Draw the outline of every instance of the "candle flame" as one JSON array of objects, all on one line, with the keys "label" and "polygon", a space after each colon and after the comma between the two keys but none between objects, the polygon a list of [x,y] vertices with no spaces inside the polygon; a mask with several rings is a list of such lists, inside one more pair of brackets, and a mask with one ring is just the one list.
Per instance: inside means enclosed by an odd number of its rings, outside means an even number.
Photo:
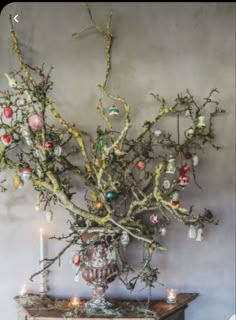
[{"label": "candle flame", "polygon": [[44,232],[44,229],[42,228],[41,227],[39,231],[41,232],[39,233],[42,233]]},{"label": "candle flame", "polygon": [[71,305],[76,306],[78,306],[80,303],[80,298],[78,297],[73,297],[71,300]]}]

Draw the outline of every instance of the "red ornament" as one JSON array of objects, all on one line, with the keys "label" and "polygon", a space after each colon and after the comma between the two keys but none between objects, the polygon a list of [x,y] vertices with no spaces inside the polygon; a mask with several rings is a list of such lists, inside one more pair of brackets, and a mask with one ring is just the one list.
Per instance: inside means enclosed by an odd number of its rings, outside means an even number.
[{"label": "red ornament", "polygon": [[172,206],[177,207],[179,206],[179,201],[176,201],[172,200],[171,203]]},{"label": "red ornament", "polygon": [[32,169],[30,167],[26,167],[22,169],[22,179],[25,181],[27,181],[31,179],[32,173]]},{"label": "red ornament", "polygon": [[183,188],[189,183],[189,178],[184,174],[186,173],[182,173],[179,178],[178,181],[179,185]]},{"label": "red ornament", "polygon": [[186,173],[190,170],[190,168],[186,163],[185,166],[183,168],[183,172]]},{"label": "red ornament", "polygon": [[7,134],[3,134],[5,135],[2,135],[1,139],[4,145],[9,146],[11,144],[12,140],[11,136]]},{"label": "red ornament", "polygon": [[32,130],[36,131],[41,130],[44,124],[43,118],[39,114],[35,113],[36,114],[31,115],[28,119],[29,124]]},{"label": "red ornament", "polygon": [[50,151],[51,150],[53,149],[53,142],[49,141],[46,141],[44,145],[44,147],[45,149]]},{"label": "red ornament", "polygon": [[145,162],[143,161],[138,161],[136,164],[136,168],[140,170],[143,170],[145,167]]},{"label": "red ornament", "polygon": [[6,118],[11,118],[13,115],[13,111],[11,107],[4,107],[3,109],[3,113]]},{"label": "red ornament", "polygon": [[157,224],[158,220],[157,215],[152,214],[150,217],[150,221],[154,224]]},{"label": "red ornament", "polygon": [[186,159],[190,159],[192,157],[191,153],[187,152],[185,155],[185,157]]},{"label": "red ornament", "polygon": [[73,264],[77,266],[80,265],[80,264],[82,260],[82,259],[81,255],[77,254],[74,254],[72,258],[72,262],[75,263]]},{"label": "red ornament", "polygon": [[98,201],[95,203],[95,207],[98,209],[99,209],[103,208],[104,204],[100,201]]}]

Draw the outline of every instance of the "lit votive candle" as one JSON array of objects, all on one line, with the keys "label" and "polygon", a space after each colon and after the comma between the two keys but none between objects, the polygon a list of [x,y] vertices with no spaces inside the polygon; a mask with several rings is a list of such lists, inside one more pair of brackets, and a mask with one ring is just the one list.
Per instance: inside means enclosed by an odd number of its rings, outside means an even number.
[{"label": "lit votive candle", "polygon": [[167,291],[166,298],[166,302],[171,304],[172,302],[173,304],[176,303],[176,298],[177,294],[175,289],[168,289]]},{"label": "lit votive candle", "polygon": [[70,304],[71,302],[71,306],[75,307],[79,307],[80,303],[80,298],[78,297],[73,297],[72,299],[71,297]]}]

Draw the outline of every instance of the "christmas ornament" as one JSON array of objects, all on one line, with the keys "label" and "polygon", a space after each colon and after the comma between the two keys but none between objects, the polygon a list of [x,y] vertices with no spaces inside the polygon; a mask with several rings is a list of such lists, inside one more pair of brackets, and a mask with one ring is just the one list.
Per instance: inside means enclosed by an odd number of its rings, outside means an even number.
[{"label": "christmas ornament", "polygon": [[197,166],[199,162],[199,158],[197,154],[194,154],[192,158],[193,166]]},{"label": "christmas ornament", "polygon": [[114,200],[116,197],[116,193],[111,191],[110,191],[106,193],[106,199],[109,200]]},{"label": "christmas ornament", "polygon": [[160,137],[162,133],[162,131],[158,128],[154,131],[154,135],[157,137]]},{"label": "christmas ornament", "polygon": [[31,146],[33,143],[31,136],[31,132],[28,124],[25,124],[21,126],[21,131],[22,135],[24,138],[27,144],[27,145]]},{"label": "christmas ornament", "polygon": [[39,178],[42,178],[44,175],[44,173],[40,165],[38,164],[36,164],[36,172]]},{"label": "christmas ornament", "polygon": [[80,254],[76,253],[77,254],[74,254],[72,258],[72,262],[75,266],[79,266],[82,261],[82,258]]},{"label": "christmas ornament", "polygon": [[203,215],[206,219],[211,220],[213,217],[213,215],[211,211],[207,209],[205,209],[205,211]]},{"label": "christmas ornament", "polygon": [[45,216],[47,222],[50,223],[52,222],[53,218],[53,213],[50,209],[49,211],[46,211]]},{"label": "christmas ornament", "polygon": [[164,178],[162,185],[165,189],[169,189],[171,186],[171,185],[170,181],[166,178]]},{"label": "christmas ornament", "polygon": [[187,185],[188,185],[189,181],[189,178],[184,174],[186,173],[181,173],[179,178],[178,181],[179,185],[183,188]]},{"label": "christmas ornament", "polygon": [[174,174],[176,170],[175,163],[175,159],[173,155],[170,155],[169,158],[168,162],[167,167],[166,173],[169,174]]},{"label": "christmas ornament", "polygon": [[46,141],[44,145],[45,150],[51,151],[53,148],[53,142],[51,141]]},{"label": "christmas ornament", "polygon": [[102,162],[101,161],[100,159],[95,159],[95,163],[94,161],[96,167],[101,167]]},{"label": "christmas ornament", "polygon": [[5,146],[9,146],[12,142],[12,139],[10,135],[6,134],[2,135],[1,139],[3,143]]},{"label": "christmas ornament", "polygon": [[174,191],[172,195],[172,199],[171,202],[172,206],[177,207],[179,206],[179,192],[178,191]]},{"label": "christmas ornament", "polygon": [[202,115],[198,117],[197,120],[198,121],[196,127],[200,129],[207,127],[206,126],[205,121],[205,117]]},{"label": "christmas ornament", "polygon": [[161,236],[165,236],[167,231],[165,227],[163,226],[159,228],[159,232]]},{"label": "christmas ornament", "polygon": [[185,117],[189,117],[190,115],[190,110],[188,108],[185,112]]},{"label": "christmas ornament", "polygon": [[95,207],[98,209],[99,209],[103,208],[104,204],[100,201],[98,201],[95,203]]},{"label": "christmas ornament", "polygon": [[39,148],[33,151],[33,153],[35,157],[41,159],[39,160],[44,161],[46,160],[46,156],[45,151],[40,145]]},{"label": "christmas ornament", "polygon": [[42,116],[36,113],[35,113],[30,116],[29,115],[28,121],[30,126],[33,131],[37,131],[41,130],[44,124],[44,120],[43,120]]},{"label": "christmas ornament", "polygon": [[186,163],[183,168],[183,172],[186,173],[190,170],[190,168]]},{"label": "christmas ornament", "polygon": [[26,168],[23,168],[22,173],[22,178],[24,182],[25,180],[25,182],[30,180],[32,176],[32,169],[28,167],[24,167]]},{"label": "christmas ornament", "polygon": [[8,79],[8,83],[11,88],[16,88],[17,87],[17,83],[15,79],[9,77],[9,76],[6,72],[5,74],[6,78]]},{"label": "christmas ornament", "polygon": [[145,162],[143,161],[138,161],[136,164],[136,168],[140,170],[143,170],[145,167]]},{"label": "christmas ornament", "polygon": [[197,234],[195,240],[198,241],[202,241],[203,239],[203,228],[201,227],[197,229]]},{"label": "christmas ornament", "polygon": [[187,160],[191,158],[192,157],[191,153],[187,152],[185,155],[185,157]]},{"label": "christmas ornament", "polygon": [[10,107],[4,107],[3,109],[3,113],[6,118],[12,118],[13,114],[13,109]]},{"label": "christmas ornament", "polygon": [[186,130],[185,134],[188,139],[191,139],[194,135],[194,129],[192,128],[190,128]]},{"label": "christmas ornament", "polygon": [[125,247],[129,244],[130,239],[129,235],[126,231],[122,231],[121,235],[120,240],[122,246]]},{"label": "christmas ornament", "polygon": [[15,190],[16,190],[23,186],[24,184],[24,183],[19,175],[16,173],[13,177],[13,185]]},{"label": "christmas ornament", "polygon": [[100,157],[101,159],[103,152],[104,146],[103,137],[101,137],[103,136],[99,137],[98,145]]},{"label": "christmas ornament", "polygon": [[150,221],[154,224],[157,224],[158,223],[158,219],[157,215],[152,214],[150,217]]},{"label": "christmas ornament", "polygon": [[126,152],[119,149],[115,149],[114,151],[115,155],[120,156],[122,156],[126,154]]},{"label": "christmas ornament", "polygon": [[113,105],[111,108],[109,108],[108,114],[111,116],[115,115],[119,115],[119,111],[118,107],[117,107]]},{"label": "christmas ornament", "polygon": [[62,149],[59,145],[55,147],[53,153],[54,151],[54,155],[57,157],[60,157],[62,153]]},{"label": "christmas ornament", "polygon": [[197,231],[195,226],[194,225],[190,225],[189,228],[188,233],[188,237],[191,239],[195,239],[197,235]]}]

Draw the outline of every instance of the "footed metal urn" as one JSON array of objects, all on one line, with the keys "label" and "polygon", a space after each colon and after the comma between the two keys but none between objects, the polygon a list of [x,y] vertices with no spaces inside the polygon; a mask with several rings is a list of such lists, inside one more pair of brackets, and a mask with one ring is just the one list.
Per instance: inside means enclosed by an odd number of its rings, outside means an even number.
[{"label": "footed metal urn", "polygon": [[[94,309],[98,311],[106,311],[112,307],[111,303],[105,299],[105,293],[108,287],[108,284],[112,282],[116,278],[118,269],[117,266],[117,261],[116,252],[113,247],[103,240],[102,235],[100,240],[95,242],[95,244],[86,248],[83,255],[84,257],[84,261],[83,266],[81,272],[82,277],[93,287],[93,296],[91,300],[86,303],[86,308],[90,308]],[[87,240],[91,239],[95,234],[91,233],[86,235]]]}]

